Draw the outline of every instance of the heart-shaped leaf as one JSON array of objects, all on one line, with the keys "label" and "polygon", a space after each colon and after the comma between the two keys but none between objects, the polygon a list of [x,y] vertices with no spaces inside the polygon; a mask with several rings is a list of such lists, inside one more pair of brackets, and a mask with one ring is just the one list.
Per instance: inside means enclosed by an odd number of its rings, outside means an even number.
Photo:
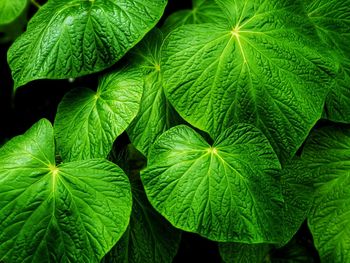
[{"label": "heart-shaped leaf", "polygon": [[203,236],[216,241],[261,242],[278,242],[281,234],[279,212],[281,208],[282,195],[276,172],[281,168],[278,159],[265,136],[259,130],[249,125],[236,125],[222,133],[211,147],[200,135],[187,126],[177,126],[167,131],[160,136],[150,150],[148,158],[148,166],[141,174],[147,195],[152,205],[175,226],[184,230],[197,233]]},{"label": "heart-shaped leaf", "polygon": [[28,263],[56,262],[99,263],[101,259],[115,244],[127,228],[131,211],[131,198],[130,185],[127,177],[121,169],[112,163],[102,159],[97,159],[56,165],[53,130],[51,124],[45,120],[41,120],[23,135],[16,137],[4,145],[0,150],[0,259],[8,263],[15,263],[19,262]]},{"label": "heart-shaped leaf", "polygon": [[162,49],[162,69],[166,94],[170,102],[184,119],[194,126],[209,133],[214,139],[223,131],[235,123],[250,123],[261,129],[272,145],[281,161],[285,162],[296,152],[317,120],[321,117],[326,96],[332,79],[329,75],[334,68],[324,56],[316,50],[317,45],[301,33],[304,29],[313,27],[306,17],[300,15],[302,7],[298,1],[282,1],[278,0],[248,1],[223,0],[217,1],[230,16],[225,23],[217,23],[193,25],[185,25],[173,31],[166,39]]},{"label": "heart-shaped leaf", "polygon": [[72,161],[93,158],[106,158],[112,147],[114,141],[129,125],[138,113],[143,90],[143,83],[141,71],[134,69],[123,69],[103,76],[100,81],[97,92],[86,88],[78,88],[68,93],[63,99],[59,106],[55,121],[55,135],[57,139],[57,146],[63,160],[68,161]]},{"label": "heart-shaped leaf", "polygon": [[9,50],[8,58],[16,88],[36,79],[56,79],[73,78],[100,71],[115,64],[123,55],[143,38],[154,26],[162,16],[167,0],[93,0],[89,1],[83,0],[55,0],[43,5],[31,20],[25,33],[19,37]]}]

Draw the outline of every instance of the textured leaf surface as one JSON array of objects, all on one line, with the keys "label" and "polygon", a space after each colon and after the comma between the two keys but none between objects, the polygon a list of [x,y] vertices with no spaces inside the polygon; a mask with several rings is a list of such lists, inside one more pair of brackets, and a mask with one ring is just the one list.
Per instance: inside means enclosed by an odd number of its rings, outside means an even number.
[{"label": "textured leaf surface", "polygon": [[171,103],[184,119],[196,127],[208,132],[215,138],[224,130],[237,122],[249,122],[260,128],[268,138],[282,161],[294,154],[321,115],[330,79],[328,74],[323,70],[328,70],[329,63],[314,49],[315,45],[300,34],[302,26],[307,27],[308,21],[299,15],[301,7],[294,1],[240,1],[226,0],[234,19],[224,23],[193,25],[185,25],[172,32],[165,41],[162,52],[162,68],[166,94]]},{"label": "textured leaf surface", "polygon": [[162,27],[162,32],[167,34],[178,27],[187,24],[196,24],[218,22],[224,22],[227,20],[226,17],[221,10],[214,0],[192,0],[192,10],[181,10],[174,13],[169,16]]},{"label": "textured leaf surface", "polygon": [[222,258],[225,263],[259,263],[270,262],[265,260],[268,256],[271,247],[267,244],[256,244],[252,245],[252,244],[228,243],[219,243],[219,251]]},{"label": "textured leaf surface", "polygon": [[345,0],[341,1],[337,0],[332,1],[322,0],[305,0],[306,10],[309,17],[314,24],[321,41],[328,45],[330,50],[334,51],[334,59],[340,63],[340,71],[336,79],[336,84],[331,90],[326,103],[326,117],[331,120],[341,122],[350,122],[350,47],[349,43],[350,37],[350,0]]},{"label": "textured leaf surface", "polygon": [[302,157],[307,166],[313,169],[315,183],[317,187],[316,195],[312,211],[307,219],[314,239],[315,245],[319,252],[322,262],[329,263],[342,263],[350,261],[350,178],[349,170],[350,168],[350,131],[349,127],[344,128],[326,127],[313,133],[304,150]]},{"label": "textured leaf surface", "polygon": [[311,170],[304,165],[299,158],[295,158],[284,166],[281,172],[281,182],[284,201],[284,207],[282,213],[281,222],[283,222],[283,239],[282,244],[284,245],[289,242],[296,233],[302,224],[306,219],[310,211],[315,193],[315,189],[313,185],[314,182]]},{"label": "textured leaf surface", "polygon": [[167,100],[164,93],[160,71],[160,48],[163,42],[163,36],[161,32],[155,29],[147,35],[143,41],[136,47],[131,58],[134,66],[143,72],[144,88],[139,112],[130,126],[127,131],[130,139],[136,148],[147,157],[149,148],[154,142],[157,137],[176,123],[177,123],[178,116]]},{"label": "textured leaf surface", "polygon": [[272,245],[264,244],[250,244],[228,243],[219,243],[219,251],[222,258],[225,263],[315,263],[320,261],[316,255],[316,258],[309,240],[305,236],[305,232],[300,236],[295,236],[289,243],[282,247],[277,248]]},{"label": "textured leaf surface", "polygon": [[191,128],[182,125],[172,128],[161,135],[150,149],[148,166],[141,174],[147,195],[152,205],[175,226],[186,231],[194,232],[213,240],[220,241],[262,242],[276,242],[280,237],[278,212],[281,207],[281,195],[276,173],[280,166],[277,158],[266,138],[256,129],[248,125],[235,125],[223,133],[211,146]]},{"label": "textured leaf surface", "polygon": [[78,0],[57,0],[50,1],[41,8],[31,20],[25,33],[13,44],[8,53],[8,59],[15,82],[15,88],[35,79],[57,79],[72,78],[100,71],[112,65],[140,40],[157,22],[161,16],[167,1],[163,0],[136,0],[96,0],[92,1]]},{"label": "textured leaf surface", "polygon": [[4,24],[8,24],[15,20],[24,10],[27,5],[28,0],[1,0],[0,3],[0,25]]},{"label": "textured leaf surface", "polygon": [[132,184],[133,192],[133,208],[129,226],[127,231],[108,255],[104,259],[103,263],[171,263],[178,250],[181,235],[180,232],[173,227],[162,217],[156,212],[149,203],[142,187],[136,182]]},{"label": "textured leaf surface", "polygon": [[109,73],[101,78],[97,92],[91,90],[86,88],[78,88],[68,93],[63,99],[58,108],[55,123],[55,133],[60,154],[65,161],[72,161],[93,158],[105,158],[111,150],[114,141],[128,126],[138,113],[143,90],[142,74],[139,70],[131,69],[123,69],[114,73]]},{"label": "textured leaf surface", "polygon": [[131,210],[131,197],[129,181],[123,171],[115,165],[105,160],[100,159],[55,165],[55,155],[53,131],[51,124],[45,120],[41,120],[22,136],[15,137],[0,149],[0,259],[7,263],[28,262],[40,263],[45,262],[99,262],[103,255],[108,252],[121,236],[127,227]]},{"label": "textured leaf surface", "polygon": [[269,261],[267,262],[276,263],[315,263],[319,262],[319,258],[315,250],[311,241],[305,234],[305,229],[304,229],[296,235],[288,244],[280,248],[271,250],[268,257]]}]

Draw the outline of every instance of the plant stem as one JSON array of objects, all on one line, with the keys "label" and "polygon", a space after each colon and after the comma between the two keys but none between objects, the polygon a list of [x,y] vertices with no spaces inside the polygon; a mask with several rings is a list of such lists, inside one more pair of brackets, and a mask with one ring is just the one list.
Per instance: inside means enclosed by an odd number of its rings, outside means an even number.
[{"label": "plant stem", "polygon": [[31,0],[31,3],[39,9],[41,8],[41,5],[35,0]]}]

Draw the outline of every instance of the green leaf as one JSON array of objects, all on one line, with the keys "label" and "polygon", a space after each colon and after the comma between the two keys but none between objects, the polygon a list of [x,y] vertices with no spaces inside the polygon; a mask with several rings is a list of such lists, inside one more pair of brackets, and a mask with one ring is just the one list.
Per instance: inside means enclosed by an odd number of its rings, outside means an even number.
[{"label": "green leaf", "polygon": [[[295,158],[284,166],[281,172],[281,181],[284,203],[283,210],[278,214],[281,214],[280,223],[283,227],[283,235],[281,243],[277,246],[285,245],[290,241],[300,228],[302,224],[306,219],[311,208],[314,195],[313,179],[310,170],[297,158]],[[261,263],[266,262],[295,262],[293,261],[287,261],[298,256],[297,253],[291,253],[290,258],[286,257],[282,259],[268,256],[269,252],[272,247],[267,244],[256,244],[220,243],[218,248],[223,259],[226,263],[233,262]],[[283,248],[278,250],[283,251],[287,249]],[[301,254],[300,258],[304,258]],[[302,262],[309,262],[307,261],[299,261]]]},{"label": "green leaf", "polygon": [[310,249],[312,245],[311,244],[307,246],[307,245],[303,244],[295,239],[294,238],[291,242],[284,247],[276,250],[271,251],[269,256],[270,260],[267,262],[276,263],[317,263],[319,262],[319,258],[314,256],[313,251]]},{"label": "green leaf", "polygon": [[322,42],[328,45],[329,49],[334,52],[334,58],[340,65],[340,71],[336,78],[336,85],[330,90],[325,107],[326,107],[326,117],[333,121],[350,123],[350,47],[349,43],[350,35],[350,1],[348,0],[339,1],[313,0],[304,0],[307,12],[310,19],[313,23]]},{"label": "green leaf", "polygon": [[130,49],[141,40],[148,31],[156,24],[163,13],[167,0],[145,0],[141,1],[127,0],[57,0],[50,1],[41,8],[30,21],[27,30],[11,47],[8,54],[8,58],[16,88],[36,79],[56,79],[73,78],[100,71],[113,65]]},{"label": "green leaf", "polygon": [[171,263],[178,250],[181,235],[180,232],[173,227],[162,217],[156,212],[149,203],[142,187],[139,183],[136,182],[132,184],[133,194],[133,208],[129,226],[127,231],[108,255],[104,259],[103,263]]},{"label": "green leaf", "polygon": [[284,206],[282,212],[281,222],[283,222],[283,239],[281,244],[284,245],[289,242],[296,233],[306,219],[310,211],[312,204],[315,192],[313,176],[311,170],[307,168],[299,158],[295,158],[284,166],[281,172],[281,182],[284,201]]},{"label": "green leaf", "polygon": [[238,122],[251,123],[262,130],[283,162],[294,154],[304,140],[315,123],[321,116],[325,99],[331,79],[328,73],[334,66],[315,49],[317,45],[300,33],[303,24],[309,24],[305,17],[299,15],[300,6],[294,1],[265,0],[261,1],[241,1],[225,0],[233,5],[229,11],[235,14],[235,21],[224,23],[193,25],[185,25],[172,32],[166,40],[162,48],[162,69],[166,94],[170,102],[184,119],[194,126],[209,133],[214,138],[231,125]]},{"label": "green leaf", "polygon": [[101,79],[96,93],[88,88],[78,88],[68,93],[63,99],[59,106],[55,121],[55,133],[58,149],[62,157],[66,161],[79,160],[93,158],[105,158],[110,151],[115,140],[128,126],[138,113],[143,90],[142,74],[138,69],[124,69],[104,75]]},{"label": "green leaf", "polygon": [[255,128],[249,125],[236,125],[222,133],[211,146],[191,128],[182,125],[172,128],[161,135],[150,149],[147,168],[140,173],[148,198],[153,206],[159,212],[176,227],[186,231],[197,233],[212,240],[225,242],[232,241],[256,243],[261,242],[277,242],[280,238],[280,223],[279,214],[282,198],[276,173],[280,167],[278,160],[266,138]]},{"label": "green leaf", "polygon": [[303,232],[300,237],[296,236],[287,244],[281,248],[277,248],[267,244],[250,244],[228,243],[220,243],[219,246],[220,255],[225,263],[295,263],[315,263],[319,261],[313,253],[312,245],[311,241],[305,238],[305,232]]},{"label": "green leaf", "polygon": [[350,178],[349,174],[350,162],[350,131],[349,127],[325,127],[312,133],[311,138],[308,140],[302,155],[302,159],[306,167],[312,168],[315,182],[317,190],[312,210],[308,218],[308,222],[314,239],[315,245],[320,255],[322,262],[329,263],[342,263],[350,261]]},{"label": "green leaf", "polygon": [[219,243],[219,251],[222,258],[225,263],[260,263],[269,262],[267,260],[269,253],[270,249],[270,245],[266,244],[256,244],[252,245],[252,244],[228,243]]},{"label": "green leaf", "polygon": [[9,24],[14,21],[17,17],[19,17],[26,7],[28,2],[27,0],[1,0],[0,3],[0,25]]},{"label": "green leaf", "polygon": [[158,136],[178,122],[177,120],[178,116],[167,100],[164,93],[160,71],[160,48],[163,42],[163,36],[160,30],[155,29],[149,33],[141,43],[134,49],[132,57],[130,58],[133,62],[133,67],[140,69],[143,73],[144,85],[144,89],[139,112],[127,130],[130,139],[136,148],[147,157],[149,148]]},{"label": "green leaf", "polygon": [[170,33],[173,30],[180,26],[187,24],[192,24],[211,23],[219,21],[226,22],[226,17],[221,10],[214,0],[192,0],[192,4],[193,8],[190,10],[181,10],[174,13],[169,16],[164,23],[162,27],[162,31],[166,34]]},{"label": "green leaf", "polygon": [[7,263],[18,262],[31,262],[35,263],[48,262],[97,262],[109,251],[122,235],[127,227],[131,210],[131,196],[129,180],[122,170],[112,163],[102,159],[67,163],[56,166],[53,129],[50,123],[42,119],[23,135],[16,137],[7,143],[0,150],[0,259]]}]

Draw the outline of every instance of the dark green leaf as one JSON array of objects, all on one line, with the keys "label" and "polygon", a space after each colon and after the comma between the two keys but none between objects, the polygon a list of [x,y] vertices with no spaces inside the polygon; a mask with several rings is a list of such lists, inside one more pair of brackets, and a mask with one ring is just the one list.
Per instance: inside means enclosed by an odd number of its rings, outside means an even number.
[{"label": "dark green leaf", "polygon": [[325,0],[304,0],[307,12],[309,17],[313,23],[322,42],[328,45],[329,50],[333,51],[334,58],[340,65],[340,71],[336,78],[335,85],[332,87],[325,106],[326,108],[326,117],[330,120],[349,123],[350,121],[350,47],[349,43],[350,37],[350,0],[335,0],[331,1]]},{"label": "dark green leaf", "polygon": [[133,209],[128,230],[108,255],[107,255],[102,263],[171,263],[178,250],[180,239],[180,232],[173,227],[151,207],[140,184],[136,182],[132,184],[133,192]]},{"label": "dark green leaf", "polygon": [[284,199],[284,207],[282,212],[281,223],[283,226],[283,239],[282,243],[283,245],[289,242],[296,233],[309,214],[312,204],[315,192],[313,184],[314,182],[311,170],[306,167],[299,158],[295,158],[283,168],[281,174],[281,179],[282,191]]},{"label": "dark green leaf", "polygon": [[267,244],[251,244],[229,243],[220,243],[219,246],[220,255],[225,263],[260,263],[269,262],[267,260],[271,246]]},{"label": "dark green leaf", "polygon": [[312,210],[308,218],[308,222],[314,239],[315,245],[319,252],[322,262],[327,263],[339,263],[350,262],[350,178],[349,174],[350,164],[350,131],[349,127],[325,127],[314,132],[308,141],[303,152],[302,159],[306,166],[312,169],[315,183],[317,190]]}]

